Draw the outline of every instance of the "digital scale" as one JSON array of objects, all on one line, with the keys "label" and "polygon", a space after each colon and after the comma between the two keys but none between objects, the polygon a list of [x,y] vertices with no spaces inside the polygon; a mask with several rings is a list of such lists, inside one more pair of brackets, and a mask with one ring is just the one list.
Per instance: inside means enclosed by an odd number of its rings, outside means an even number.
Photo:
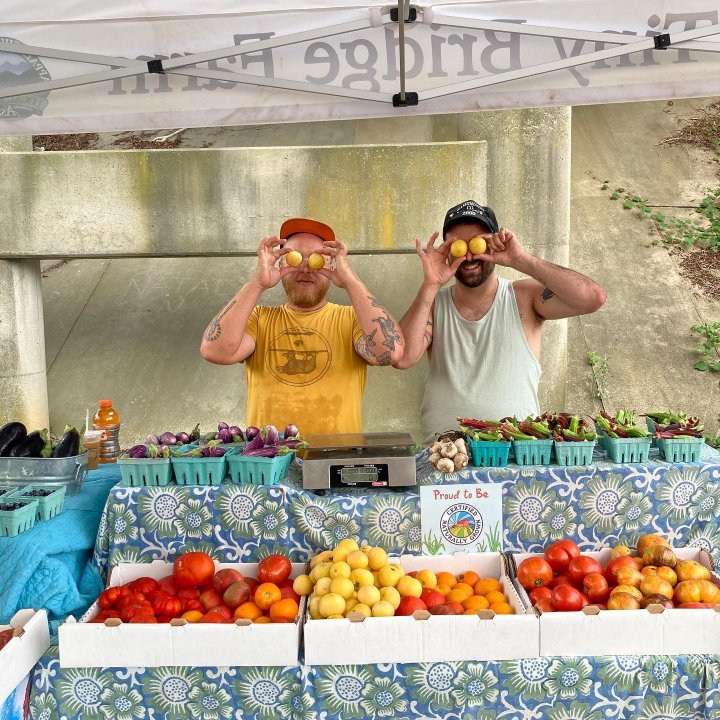
[{"label": "digital scale", "polygon": [[303,451],[302,472],[304,488],[315,490],[339,487],[402,487],[416,485],[416,467],[411,436],[407,433],[359,433],[355,434],[319,435],[305,437],[310,446]]}]

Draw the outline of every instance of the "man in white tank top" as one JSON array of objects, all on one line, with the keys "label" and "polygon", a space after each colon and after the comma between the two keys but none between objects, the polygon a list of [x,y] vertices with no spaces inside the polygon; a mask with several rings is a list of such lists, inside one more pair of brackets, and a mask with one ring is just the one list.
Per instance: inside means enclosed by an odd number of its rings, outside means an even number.
[{"label": "man in white tank top", "polygon": [[[524,250],[513,232],[499,226],[493,209],[469,200],[449,209],[443,225],[443,241],[437,249],[434,245],[440,233],[434,232],[425,249],[416,237],[417,252],[423,264],[424,279],[416,298],[400,322],[406,344],[402,360],[393,366],[404,370],[416,364],[427,350],[429,367],[422,407],[421,422],[425,442],[429,444],[436,433],[458,427],[456,417],[495,419],[513,415],[522,418],[539,412],[537,391],[540,375],[539,361],[542,329],[544,321],[566,318],[594,312],[604,304],[607,294],[598,284],[580,273],[545,261]],[[497,277],[494,271],[496,265],[509,267],[530,277],[512,282]],[[450,249],[457,240],[467,243],[466,253],[454,258]],[[456,282],[447,288],[442,288],[454,275]],[[459,241],[455,247],[462,253],[463,244]]]}]

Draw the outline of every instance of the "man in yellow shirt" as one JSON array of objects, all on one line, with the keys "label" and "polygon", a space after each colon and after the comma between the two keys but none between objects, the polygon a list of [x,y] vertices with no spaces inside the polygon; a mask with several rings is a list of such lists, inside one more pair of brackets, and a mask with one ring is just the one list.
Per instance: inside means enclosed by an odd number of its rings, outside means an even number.
[{"label": "man in yellow shirt", "polygon": [[[282,224],[279,235],[264,238],[258,246],[258,265],[253,276],[207,326],[200,347],[201,356],[210,362],[227,365],[245,361],[248,392],[247,425],[273,424],[281,429],[288,423],[295,423],[304,435],[362,432],[361,404],[365,386],[367,365],[392,365],[402,358],[404,342],[397,322],[369,291],[350,266],[345,244],[338,239],[330,227],[318,221],[294,217]],[[287,297],[286,303],[276,307],[258,305],[261,294],[281,281]],[[331,282],[347,291],[351,306],[329,303],[326,296]],[[324,267],[314,270],[308,263],[311,255],[324,257]],[[286,256],[292,251],[291,263],[301,259],[300,265],[292,266]]]}]

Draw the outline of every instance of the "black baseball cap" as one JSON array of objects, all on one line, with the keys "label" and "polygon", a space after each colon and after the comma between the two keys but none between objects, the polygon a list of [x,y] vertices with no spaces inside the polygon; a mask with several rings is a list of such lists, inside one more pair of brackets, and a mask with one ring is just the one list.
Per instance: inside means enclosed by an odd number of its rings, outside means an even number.
[{"label": "black baseball cap", "polygon": [[489,207],[480,205],[472,200],[467,200],[453,207],[447,211],[443,225],[443,238],[452,226],[465,222],[478,222],[484,225],[493,233],[499,232],[499,226],[494,211]]}]

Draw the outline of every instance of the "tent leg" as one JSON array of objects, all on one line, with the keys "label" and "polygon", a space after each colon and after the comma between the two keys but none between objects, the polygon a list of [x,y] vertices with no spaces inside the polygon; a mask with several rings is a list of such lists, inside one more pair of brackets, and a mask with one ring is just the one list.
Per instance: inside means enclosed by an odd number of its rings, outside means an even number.
[{"label": "tent leg", "polygon": [[[40,260],[36,259],[8,260],[0,259],[0,376],[0,424],[15,420],[25,423],[29,430],[40,429],[49,426],[48,402]],[[0,137],[0,152],[22,152],[32,150],[31,137]]]},{"label": "tent leg", "polygon": [[[465,113],[458,115],[458,141],[488,141],[487,198],[473,198],[502,211],[498,217],[500,224],[513,230],[522,243],[524,237],[542,247],[541,258],[566,267],[570,263],[569,246],[571,182],[571,108],[559,107],[495,112]],[[541,362],[544,370],[540,391],[540,408],[565,408],[567,368],[567,320],[545,324]]]}]

